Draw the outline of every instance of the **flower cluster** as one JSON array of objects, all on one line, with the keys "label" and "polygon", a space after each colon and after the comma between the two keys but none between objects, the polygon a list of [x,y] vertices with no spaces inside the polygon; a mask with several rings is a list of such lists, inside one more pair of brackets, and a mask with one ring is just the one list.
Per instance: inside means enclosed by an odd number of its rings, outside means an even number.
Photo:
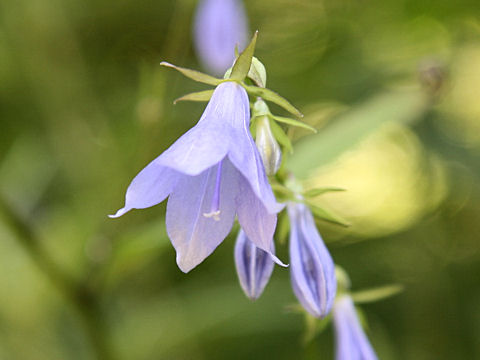
[{"label": "flower cluster", "polygon": [[[273,272],[275,263],[286,266],[275,254],[274,236],[278,215],[285,207],[290,226],[289,247],[289,270],[293,291],[306,313],[315,318],[329,320],[328,315],[332,310],[336,336],[336,360],[375,360],[376,356],[361,326],[356,313],[346,274],[337,268],[316,226],[315,218],[343,225],[343,220],[315,205],[309,199],[329,191],[343,190],[336,188],[326,188],[304,191],[292,174],[285,172],[282,151],[292,151],[292,144],[279,123],[316,130],[296,119],[276,116],[269,111],[266,101],[275,103],[300,118],[300,112],[282,97],[266,88],[266,71],[262,63],[253,56],[257,34],[241,54],[233,57],[235,44],[244,46],[247,31],[245,12],[238,0],[202,0],[199,6],[195,21],[196,48],[203,65],[215,75],[225,72],[223,79],[165,63],[161,64],[175,69],[193,80],[215,86],[214,90],[208,90],[186,95],[178,100],[209,101],[198,123],[143,169],[133,180],[127,190],[124,207],[109,217],[116,218],[133,209],[148,208],[168,199],[166,218],[167,233],[176,251],[177,264],[182,271],[188,272],[201,263],[229,234],[236,218],[241,228],[237,236],[234,255],[239,284],[249,299],[255,300],[262,294]],[[251,106],[249,96],[255,98]]]}]

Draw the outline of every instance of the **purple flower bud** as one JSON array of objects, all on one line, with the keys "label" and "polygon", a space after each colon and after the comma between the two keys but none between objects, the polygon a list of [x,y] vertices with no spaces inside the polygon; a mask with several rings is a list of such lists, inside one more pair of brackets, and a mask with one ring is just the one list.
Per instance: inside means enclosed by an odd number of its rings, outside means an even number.
[{"label": "purple flower bud", "polygon": [[237,44],[242,51],[245,46],[248,38],[248,32],[247,19],[242,2],[238,0],[202,0],[199,4],[195,18],[194,31],[195,49],[203,65],[213,74],[221,77],[229,67],[231,67],[235,57],[234,50]]},{"label": "purple flower bud", "polygon": [[254,243],[250,241],[242,230],[240,230],[237,238],[234,252],[236,268],[240,284],[247,297],[248,297],[252,300],[259,298],[269,280],[274,268],[274,262],[268,253],[258,248]]},{"label": "purple flower bud", "polygon": [[336,340],[336,360],[377,360],[377,357],[368,339],[361,326],[351,297],[347,295],[344,295],[336,299],[333,309],[333,316]]},{"label": "purple flower bud", "polygon": [[111,217],[118,217],[133,209],[143,209],[157,204],[169,197],[166,216],[167,232],[177,252],[177,263],[182,271],[187,272],[203,261],[224,239],[230,231],[236,215],[242,228],[251,241],[258,247],[267,252],[273,252],[273,236],[277,219],[276,213],[283,208],[276,200],[265,173],[261,158],[249,131],[250,113],[248,95],[243,87],[233,82],[225,82],[217,86],[199,122],[140,172],[133,180],[127,190],[124,207]]},{"label": "purple flower bud", "polygon": [[323,317],[330,312],[335,297],[337,285],[335,275],[335,270],[333,261],[321,237],[316,228],[314,220],[311,212],[305,205],[297,203],[288,203],[288,212],[290,220],[290,257],[291,277],[292,287],[297,298],[306,310],[315,317]]}]

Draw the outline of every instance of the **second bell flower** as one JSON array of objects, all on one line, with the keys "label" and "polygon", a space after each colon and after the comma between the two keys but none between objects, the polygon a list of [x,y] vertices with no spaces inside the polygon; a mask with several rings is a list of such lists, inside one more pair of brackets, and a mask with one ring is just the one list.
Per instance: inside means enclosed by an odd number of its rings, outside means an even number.
[{"label": "second bell flower", "polygon": [[290,270],[292,287],[297,298],[306,310],[312,315],[320,318],[326,316],[330,311],[335,298],[337,285],[335,275],[335,266],[329,252],[316,228],[314,219],[310,210],[304,204],[298,203],[288,203],[288,212],[290,220],[290,238],[289,242],[290,260]]}]

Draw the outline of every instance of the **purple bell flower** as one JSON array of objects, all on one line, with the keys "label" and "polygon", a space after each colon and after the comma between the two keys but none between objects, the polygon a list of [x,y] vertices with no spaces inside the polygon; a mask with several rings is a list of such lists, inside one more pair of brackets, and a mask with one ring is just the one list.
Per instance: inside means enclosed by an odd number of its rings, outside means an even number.
[{"label": "purple bell flower", "polygon": [[217,86],[199,122],[157,158],[144,168],[133,180],[127,190],[125,204],[113,217],[118,217],[130,210],[146,208],[160,203],[169,195],[166,217],[167,233],[177,253],[177,264],[182,271],[187,272],[203,261],[224,239],[230,231],[236,215],[241,226],[251,241],[259,248],[269,253],[273,253],[273,235],[277,220],[276,213],[282,209],[284,205],[277,203],[267,178],[257,149],[249,131],[250,114],[248,97],[244,88],[234,82],[224,82]]},{"label": "purple bell flower", "polygon": [[240,52],[245,47],[248,37],[248,28],[245,10],[241,1],[237,0],[202,0],[199,4],[195,18],[194,31],[195,49],[204,67],[209,70],[212,74],[222,77],[226,70],[231,67],[235,57],[234,50],[238,44]]},{"label": "purple bell flower", "polygon": [[377,357],[368,339],[361,326],[351,297],[347,295],[343,295],[336,300],[333,309],[333,316],[336,340],[336,360],[377,360]]},{"label": "purple bell flower", "polygon": [[240,284],[247,297],[253,300],[259,298],[269,280],[274,268],[274,263],[270,255],[266,252],[260,249],[251,241],[247,237],[244,232],[240,229],[237,239],[234,252],[236,268]]},{"label": "purple bell flower", "polygon": [[288,212],[290,220],[290,239],[289,243],[290,259],[290,270],[292,286],[295,294],[297,298],[306,310],[315,317],[323,317],[330,312],[336,293],[337,283],[336,283],[334,263],[321,237],[316,228],[313,216],[310,210],[305,205],[298,203],[288,203]]}]

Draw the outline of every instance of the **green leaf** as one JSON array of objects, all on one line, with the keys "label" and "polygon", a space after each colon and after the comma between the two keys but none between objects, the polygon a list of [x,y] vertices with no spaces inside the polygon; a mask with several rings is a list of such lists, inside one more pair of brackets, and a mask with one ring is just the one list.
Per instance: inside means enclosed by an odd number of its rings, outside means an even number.
[{"label": "green leaf", "polygon": [[394,284],[371,289],[354,292],[351,295],[355,303],[366,303],[378,301],[395,295],[403,291],[404,287],[398,284]]},{"label": "green leaf", "polygon": [[325,221],[346,227],[350,226],[350,224],[345,220],[331,211],[320,207],[308,201],[306,203],[310,208],[313,214],[318,218]]},{"label": "green leaf", "polygon": [[218,79],[212,76],[202,73],[198,71],[180,67],[174,65],[167,62],[161,62],[160,65],[172,68],[178,71],[184,75],[185,76],[193,80],[198,82],[216,86],[216,85],[220,84],[223,80],[222,79]]},{"label": "green leaf", "polygon": [[335,187],[326,187],[324,188],[314,188],[307,191],[303,193],[303,196],[308,198],[312,198],[323,194],[329,192],[333,192],[346,191],[346,189]]},{"label": "green leaf", "polygon": [[270,118],[270,124],[272,132],[275,138],[279,143],[281,145],[289,152],[293,152],[293,147],[290,140],[281,127],[272,120]]},{"label": "green leaf", "polygon": [[317,134],[317,130],[309,125],[303,122],[299,121],[295,119],[284,117],[272,115],[273,119],[276,121],[287,124],[293,126],[300,127],[311,131]]},{"label": "green leaf", "polygon": [[280,106],[294,115],[298,117],[303,117],[303,114],[297,109],[289,102],[278,94],[271,90],[265,88],[261,88],[256,86],[243,85],[247,92],[253,96],[259,96],[266,100],[274,103]]},{"label": "green leaf", "polygon": [[230,79],[235,80],[242,81],[246,78],[251,66],[253,54],[254,54],[258,31],[256,31],[250,43],[242,53],[238,57],[233,67],[230,75]]},{"label": "green leaf", "polygon": [[176,99],[173,104],[175,104],[180,101],[195,101],[200,102],[205,101],[209,101],[211,97],[213,94],[214,90],[206,90],[204,91],[196,92],[188,94]]},{"label": "green leaf", "polygon": [[318,167],[327,164],[335,159],[341,154],[353,147],[366,137],[377,130],[384,124],[389,122],[408,123],[414,121],[420,117],[428,107],[428,98],[419,90],[414,90],[389,92],[380,94],[362,104],[353,107],[348,111],[341,114],[319,133],[305,137],[295,144],[295,152],[288,163],[288,170],[294,173],[297,178],[306,178]]}]

